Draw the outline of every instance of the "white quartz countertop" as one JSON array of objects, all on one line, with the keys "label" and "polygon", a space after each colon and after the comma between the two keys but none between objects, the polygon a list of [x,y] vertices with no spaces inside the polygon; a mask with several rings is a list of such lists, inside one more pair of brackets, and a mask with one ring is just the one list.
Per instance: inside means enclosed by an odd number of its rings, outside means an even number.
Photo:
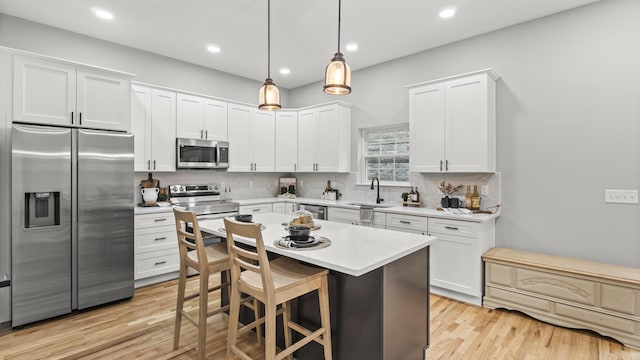
[{"label": "white quartz countertop", "polygon": [[[253,222],[264,224],[265,228],[262,233],[264,242],[268,251],[353,276],[359,276],[390,263],[405,256],[431,245],[436,239],[435,237],[395,231],[320,220],[315,219],[315,224],[320,225],[320,229],[311,232],[313,236],[322,236],[331,240],[331,246],[315,249],[311,248],[295,250],[276,247],[273,242],[289,234],[282,224],[290,221],[290,215],[286,215],[274,213],[266,213],[253,215]],[[199,227],[204,231],[226,237],[223,219],[199,221]],[[253,240],[246,239],[246,244],[252,244]]]},{"label": "white quartz countertop", "polygon": [[496,218],[500,216],[500,210],[492,214],[458,214],[430,208],[397,206],[390,204],[377,205],[373,202],[369,203],[351,200],[329,200],[310,198],[299,197],[294,199],[275,197],[238,200],[232,200],[242,205],[252,205],[279,202],[290,202],[300,204],[306,204],[347,208],[354,209],[359,209],[361,205],[381,206],[375,207],[374,211],[379,212],[412,215],[466,221],[477,222],[482,223]]}]

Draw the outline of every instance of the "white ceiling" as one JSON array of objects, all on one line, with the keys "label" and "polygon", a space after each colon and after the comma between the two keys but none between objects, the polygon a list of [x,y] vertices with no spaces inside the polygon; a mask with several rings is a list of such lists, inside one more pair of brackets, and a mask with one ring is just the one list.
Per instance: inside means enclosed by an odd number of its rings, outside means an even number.
[{"label": "white ceiling", "polygon": [[[267,0],[0,0],[0,12],[7,14],[155,53],[263,82],[267,74]],[[342,50],[349,65],[355,70],[498,29],[594,2],[599,0],[343,0],[342,5]],[[337,49],[337,24],[338,0],[271,0],[271,76],[279,87],[292,88],[323,80],[325,68]],[[90,9],[94,6],[111,11],[116,17],[110,22],[95,18]],[[448,19],[438,18],[439,10],[454,5],[458,11],[455,17]],[[356,52],[345,52],[344,44],[357,41],[359,48]],[[208,53],[205,48],[207,44],[216,44],[222,49],[218,54]],[[291,69],[290,75],[278,74],[282,66]]]}]

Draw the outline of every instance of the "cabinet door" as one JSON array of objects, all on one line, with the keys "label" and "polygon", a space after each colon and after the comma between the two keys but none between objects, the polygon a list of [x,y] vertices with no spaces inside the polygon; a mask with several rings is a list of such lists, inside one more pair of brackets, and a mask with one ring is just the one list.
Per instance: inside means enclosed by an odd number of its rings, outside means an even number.
[{"label": "cabinet door", "polygon": [[298,127],[297,122],[297,112],[291,111],[279,111],[276,113],[275,132],[275,171],[284,172],[293,172],[297,170],[297,154],[298,146],[297,131]]},{"label": "cabinet door", "polygon": [[487,76],[483,74],[455,80],[446,83],[446,108],[445,155],[448,162],[448,171],[461,172],[479,172],[488,170],[488,123],[487,80]]},{"label": "cabinet door", "polygon": [[316,157],[318,132],[316,119],[317,117],[317,112],[313,110],[299,112],[298,117],[298,171],[310,172],[315,171],[315,165],[317,161]]},{"label": "cabinet door", "polygon": [[203,116],[204,138],[211,140],[227,141],[228,137],[227,110],[227,103],[223,101],[212,99],[204,98],[203,109]]},{"label": "cabinet door", "polygon": [[203,98],[186,94],[178,93],[176,98],[177,104],[177,114],[176,118],[177,122],[177,130],[176,128],[177,137],[185,138],[198,139],[204,138],[203,119]]},{"label": "cabinet door", "polygon": [[410,167],[412,172],[437,172],[444,171],[445,167],[444,141],[445,125],[445,93],[443,84],[435,84],[413,89],[410,92]]},{"label": "cabinet door", "polygon": [[272,203],[272,209],[274,213],[285,214],[286,212],[285,207],[285,203],[283,202]]},{"label": "cabinet door", "polygon": [[151,170],[158,171],[175,171],[176,157],[176,135],[176,93],[158,89],[152,89],[152,96],[151,147],[152,160],[151,163]]},{"label": "cabinet door", "polygon": [[252,133],[251,139],[252,155],[254,166],[254,171],[263,172],[272,172],[275,168],[275,112],[271,111],[266,111],[254,110],[251,129]]},{"label": "cabinet door", "polygon": [[229,166],[228,171],[251,171],[252,164],[251,151],[251,131],[250,127],[252,115],[254,109],[243,105],[229,104],[228,111],[228,124],[229,154]]},{"label": "cabinet door", "polygon": [[56,125],[72,125],[72,115],[75,123],[77,116],[75,112],[76,98],[76,68],[68,65],[15,55],[14,62],[13,120],[34,123]]},{"label": "cabinet door", "polygon": [[335,105],[318,109],[317,118],[317,141],[316,145],[317,171],[326,172],[338,172],[340,146],[338,142],[338,132],[339,126],[338,107]]},{"label": "cabinet door", "polygon": [[475,296],[481,295],[481,262],[477,247],[478,239],[437,233],[430,233],[431,236],[435,236],[439,239],[432,244],[431,253],[431,285]]},{"label": "cabinet door", "polygon": [[77,75],[77,99],[76,110],[78,114],[77,124],[86,127],[109,130],[130,131],[129,96],[130,86],[130,80],[124,78],[87,70],[78,70]]},{"label": "cabinet door", "polygon": [[151,89],[135,85],[131,87],[131,130],[134,135],[134,152],[135,156],[134,171],[145,171],[150,170],[151,146]]},{"label": "cabinet door", "polygon": [[239,213],[242,214],[253,214],[264,213],[273,212],[273,207],[271,203],[267,204],[245,205],[239,207]]}]

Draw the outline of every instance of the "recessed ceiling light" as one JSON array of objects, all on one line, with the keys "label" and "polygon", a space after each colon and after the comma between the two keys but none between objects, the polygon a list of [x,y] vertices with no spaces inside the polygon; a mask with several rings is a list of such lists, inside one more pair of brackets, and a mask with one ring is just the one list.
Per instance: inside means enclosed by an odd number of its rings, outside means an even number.
[{"label": "recessed ceiling light", "polygon": [[456,11],[456,8],[447,8],[440,11],[439,16],[442,18],[449,18],[455,15]]},{"label": "recessed ceiling light", "polygon": [[92,9],[96,17],[106,20],[113,20],[114,17],[112,13],[103,9],[96,8]]},{"label": "recessed ceiling light", "polygon": [[347,45],[346,43],[345,49],[348,51],[356,51],[358,48],[358,44],[356,43],[348,43]]},{"label": "recessed ceiling light", "polygon": [[279,70],[280,74],[285,75],[289,75],[291,73],[290,69],[286,68],[282,68]]},{"label": "recessed ceiling light", "polygon": [[222,50],[216,45],[207,45],[207,51],[208,51],[212,53],[218,53]]}]

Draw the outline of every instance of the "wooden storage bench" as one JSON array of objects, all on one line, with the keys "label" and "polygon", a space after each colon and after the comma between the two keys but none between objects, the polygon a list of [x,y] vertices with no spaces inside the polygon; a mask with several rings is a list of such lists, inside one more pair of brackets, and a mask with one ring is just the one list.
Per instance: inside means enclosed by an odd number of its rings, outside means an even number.
[{"label": "wooden storage bench", "polygon": [[640,349],[640,269],[521,251],[504,248],[492,248],[482,256],[485,263],[485,293],[482,304],[489,308],[503,308],[520,311],[540,320],[565,327],[588,329],[613,338],[630,348]]}]

